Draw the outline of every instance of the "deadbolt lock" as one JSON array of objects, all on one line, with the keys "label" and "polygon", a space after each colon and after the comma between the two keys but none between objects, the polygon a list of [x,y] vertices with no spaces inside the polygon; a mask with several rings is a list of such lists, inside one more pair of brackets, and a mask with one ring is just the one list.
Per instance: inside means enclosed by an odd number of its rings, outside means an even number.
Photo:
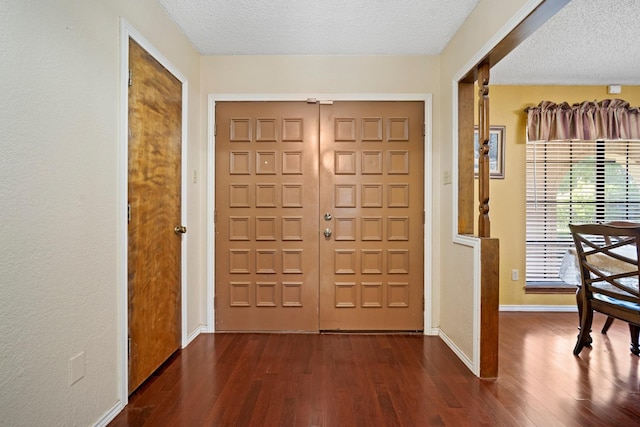
[{"label": "deadbolt lock", "polygon": [[332,219],[332,215],[328,212],[324,214],[324,217],[325,221],[330,221]]}]

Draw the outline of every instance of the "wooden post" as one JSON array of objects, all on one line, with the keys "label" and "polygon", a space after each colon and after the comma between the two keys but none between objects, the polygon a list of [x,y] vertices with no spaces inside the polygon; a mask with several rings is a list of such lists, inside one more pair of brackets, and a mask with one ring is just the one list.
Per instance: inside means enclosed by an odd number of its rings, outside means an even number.
[{"label": "wooden post", "polygon": [[474,221],[475,215],[474,202],[475,198],[474,181],[474,170],[472,166],[474,161],[474,95],[475,87],[473,82],[458,82],[458,89],[458,205],[458,234],[474,235]]},{"label": "wooden post", "polygon": [[489,154],[490,126],[489,95],[490,66],[488,62],[484,62],[478,69],[479,103],[478,107],[479,115],[478,122],[479,136],[479,169],[478,173],[479,185],[479,207],[478,236],[482,238],[481,253],[481,264],[480,349],[480,378],[496,378],[498,373],[498,313],[499,291],[499,240],[490,238],[489,198],[490,168]]},{"label": "wooden post", "polygon": [[489,115],[489,91],[490,67],[488,61],[478,67],[478,75],[479,97],[478,103],[479,117],[478,123],[479,135],[479,169],[478,173],[479,185],[479,204],[478,237],[490,237],[489,198],[489,178],[490,174],[489,149],[490,128]]},{"label": "wooden post", "polygon": [[499,317],[499,240],[494,238],[483,238],[481,241],[481,257],[480,314],[481,318],[480,323],[480,378],[496,378],[498,374]]}]

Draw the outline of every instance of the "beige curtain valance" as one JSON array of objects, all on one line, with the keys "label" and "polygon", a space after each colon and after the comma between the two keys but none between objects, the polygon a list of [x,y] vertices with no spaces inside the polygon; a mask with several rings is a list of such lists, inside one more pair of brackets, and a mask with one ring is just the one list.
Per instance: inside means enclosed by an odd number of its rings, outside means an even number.
[{"label": "beige curtain valance", "polygon": [[596,140],[600,139],[613,140],[640,140],[640,107],[630,107],[629,103],[620,99],[606,99],[598,102],[585,101],[571,105],[565,102],[558,104],[548,101],[542,101],[538,106],[526,109],[527,115],[527,135],[529,141],[580,140]]}]

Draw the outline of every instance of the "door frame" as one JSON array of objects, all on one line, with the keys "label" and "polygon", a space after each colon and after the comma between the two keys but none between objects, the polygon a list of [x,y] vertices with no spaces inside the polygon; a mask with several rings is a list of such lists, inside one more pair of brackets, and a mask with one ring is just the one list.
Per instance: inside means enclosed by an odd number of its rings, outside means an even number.
[{"label": "door frame", "polygon": [[[188,80],[170,61],[123,18],[120,18],[120,132],[118,148],[118,240],[117,244],[118,260],[118,284],[119,294],[118,305],[119,323],[118,336],[119,352],[118,363],[120,375],[119,391],[120,395],[119,404],[124,407],[128,402],[128,233],[128,216],[127,212],[128,196],[128,122],[129,53],[129,38],[133,39],[176,78],[182,83],[181,152],[181,225],[187,226],[187,130]],[[181,349],[187,346],[187,270],[186,266],[188,234],[183,234],[181,241]]]},{"label": "door frame", "polygon": [[[401,93],[377,94],[368,94],[208,94],[208,148],[207,171],[207,275],[206,296],[207,332],[215,333],[215,307],[214,303],[215,287],[215,229],[214,220],[215,198],[215,164],[216,144],[214,132],[215,126],[215,108],[216,102],[241,101],[247,102],[281,101],[294,101],[305,102],[316,99],[319,103],[335,101],[419,101],[424,102],[424,122],[425,126],[424,145],[424,212],[433,212],[432,191],[432,94],[426,93],[405,94]],[[432,248],[433,244],[432,215],[425,215],[424,252],[424,299],[430,303],[425,304],[423,326],[425,335],[438,335],[438,330],[432,327],[433,300],[432,289]]]}]

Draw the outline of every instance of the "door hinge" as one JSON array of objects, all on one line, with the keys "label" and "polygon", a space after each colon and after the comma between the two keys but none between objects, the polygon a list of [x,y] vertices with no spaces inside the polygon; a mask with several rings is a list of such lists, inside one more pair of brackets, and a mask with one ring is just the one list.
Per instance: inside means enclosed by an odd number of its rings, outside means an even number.
[{"label": "door hinge", "polygon": [[129,70],[128,82],[128,86],[131,87],[132,85],[132,72],[133,71]]},{"label": "door hinge", "polygon": [[214,225],[217,221],[217,211],[214,211],[213,219]]},{"label": "door hinge", "polygon": [[422,310],[424,313],[425,309],[425,299],[423,295],[422,300]]},{"label": "door hinge", "polygon": [[423,214],[422,219],[423,225],[425,224],[426,220],[426,211],[423,210]]},{"label": "door hinge", "polygon": [[217,124],[214,124],[214,129],[213,132],[215,137],[217,134]]},{"label": "door hinge", "polygon": [[127,214],[128,222],[132,221],[131,220],[132,215],[131,212],[131,206],[129,203],[127,206]]},{"label": "door hinge", "polygon": [[427,135],[426,134],[426,125],[427,124],[423,123],[423,136]]},{"label": "door hinge", "polygon": [[131,354],[131,338],[128,338],[128,347],[127,352],[130,357]]}]

